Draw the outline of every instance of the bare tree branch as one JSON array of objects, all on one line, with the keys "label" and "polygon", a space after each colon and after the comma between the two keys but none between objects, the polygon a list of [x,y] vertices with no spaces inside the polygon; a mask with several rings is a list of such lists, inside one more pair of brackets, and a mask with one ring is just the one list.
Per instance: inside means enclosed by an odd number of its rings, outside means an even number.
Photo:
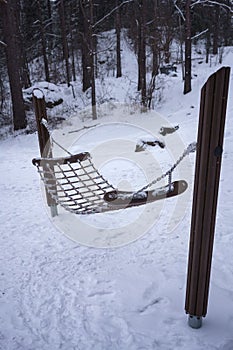
[{"label": "bare tree branch", "polygon": [[135,1],[133,0],[126,0],[128,1],[124,1],[118,6],[117,6],[114,8],[107,14],[94,24],[93,27],[94,28],[104,21],[107,18],[112,15],[115,11],[119,9],[124,5]]}]

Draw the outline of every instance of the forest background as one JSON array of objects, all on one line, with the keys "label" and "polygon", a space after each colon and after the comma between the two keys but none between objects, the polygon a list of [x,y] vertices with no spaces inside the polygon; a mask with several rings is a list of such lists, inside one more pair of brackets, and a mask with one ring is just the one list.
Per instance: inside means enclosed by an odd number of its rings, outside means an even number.
[{"label": "forest background", "polygon": [[[222,62],[224,47],[232,45],[233,41],[232,14],[233,4],[231,0],[216,1],[198,0],[193,1],[167,0],[63,0],[56,1],[48,0],[37,1],[19,0],[0,0],[0,126],[11,126],[11,130],[28,129],[28,116],[32,110],[32,103],[25,98],[24,91],[39,81],[44,81],[56,84],[65,84],[72,89],[74,99],[75,95],[74,83],[78,81],[82,83],[82,90],[84,94],[88,94],[94,120],[98,117],[96,107],[100,102],[96,97],[96,80],[102,78],[99,72],[104,70],[105,75],[113,74],[117,79],[123,76],[121,61],[122,37],[126,41],[136,56],[138,64],[137,95],[138,101],[142,106],[142,111],[156,106],[154,94],[156,87],[156,79],[159,74],[175,71],[177,63],[182,65],[183,89],[184,95],[192,90],[192,45],[201,40],[205,51],[206,63],[208,63],[211,55],[216,55],[218,62]],[[112,35],[99,46],[103,33],[114,31]],[[172,51],[174,41],[176,43],[177,51],[175,57]],[[63,101],[58,100],[47,106],[51,108]]]}]

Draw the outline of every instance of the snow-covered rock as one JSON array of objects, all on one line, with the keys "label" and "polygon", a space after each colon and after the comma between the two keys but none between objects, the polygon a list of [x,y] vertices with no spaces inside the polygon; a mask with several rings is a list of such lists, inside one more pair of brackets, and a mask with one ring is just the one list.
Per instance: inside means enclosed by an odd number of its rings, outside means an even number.
[{"label": "snow-covered rock", "polygon": [[61,88],[52,83],[47,82],[45,81],[41,81],[43,82],[38,82],[29,88],[23,90],[23,96],[26,103],[31,103],[32,99],[32,94],[35,89],[39,89],[43,94],[45,98],[47,108],[52,108],[63,103],[63,96]]}]

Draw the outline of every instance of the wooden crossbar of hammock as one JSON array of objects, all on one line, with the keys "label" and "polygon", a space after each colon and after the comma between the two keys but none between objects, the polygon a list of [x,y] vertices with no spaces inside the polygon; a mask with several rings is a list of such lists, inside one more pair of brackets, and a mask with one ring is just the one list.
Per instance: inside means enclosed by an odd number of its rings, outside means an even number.
[{"label": "wooden crossbar of hammock", "polygon": [[83,214],[98,213],[126,208],[141,205],[161,199],[174,196],[184,192],[187,187],[187,183],[183,180],[171,182],[167,185],[154,190],[133,192],[119,191],[104,178],[95,167],[88,152],[78,154],[65,157],[55,158],[36,158],[32,160],[33,164],[37,167],[38,171],[47,191],[55,202],[62,207],[72,213],[79,214]]}]

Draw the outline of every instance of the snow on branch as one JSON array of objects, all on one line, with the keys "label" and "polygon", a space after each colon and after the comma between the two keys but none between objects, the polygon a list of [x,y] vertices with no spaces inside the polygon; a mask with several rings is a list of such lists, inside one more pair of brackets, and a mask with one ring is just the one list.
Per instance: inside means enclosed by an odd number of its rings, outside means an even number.
[{"label": "snow on branch", "polygon": [[6,47],[8,45],[6,43],[0,40],[0,45],[2,45]]},{"label": "snow on branch", "polygon": [[176,0],[173,1],[175,7],[177,10],[179,14],[184,21],[186,20],[184,15],[180,8],[178,7],[177,2]]},{"label": "snow on branch", "polygon": [[94,28],[104,21],[107,18],[112,15],[115,11],[119,9],[124,5],[135,1],[133,0],[127,0],[125,1],[124,1],[119,5],[114,8],[107,14],[94,24],[93,27]]},{"label": "snow on branch", "polygon": [[224,8],[228,10],[232,13],[233,13],[233,1],[231,1],[231,6],[228,5],[224,3],[219,1],[205,0],[196,0],[198,1],[194,1],[191,5],[191,9],[192,8],[197,5],[205,5],[203,4],[210,5],[216,5]]},{"label": "snow on branch", "polygon": [[192,37],[191,36],[191,40],[195,39],[201,36],[207,32],[209,31],[208,27],[207,29],[199,33]]}]

